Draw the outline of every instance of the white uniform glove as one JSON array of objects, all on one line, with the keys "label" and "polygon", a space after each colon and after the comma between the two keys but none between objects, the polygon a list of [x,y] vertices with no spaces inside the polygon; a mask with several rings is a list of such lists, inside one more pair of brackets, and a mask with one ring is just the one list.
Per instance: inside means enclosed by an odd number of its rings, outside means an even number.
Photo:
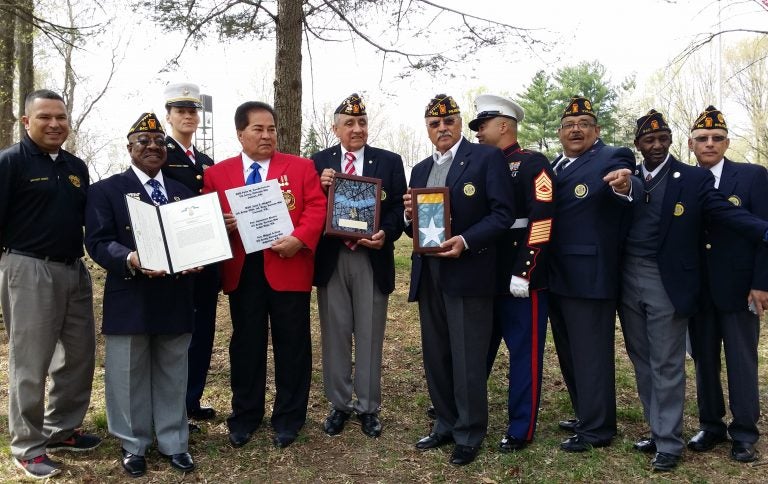
[{"label": "white uniform glove", "polygon": [[510,293],[515,297],[529,297],[529,280],[513,275],[510,281]]}]

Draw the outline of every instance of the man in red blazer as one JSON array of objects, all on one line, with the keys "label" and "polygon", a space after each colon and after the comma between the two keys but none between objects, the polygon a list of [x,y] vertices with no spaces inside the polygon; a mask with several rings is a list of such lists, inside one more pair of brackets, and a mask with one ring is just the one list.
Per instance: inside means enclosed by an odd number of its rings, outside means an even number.
[{"label": "man in red blazer", "polygon": [[[233,332],[229,347],[231,371],[232,413],[227,420],[230,442],[235,448],[247,444],[264,417],[268,333],[271,329],[274,356],[276,392],[271,419],[271,424],[275,432],[273,444],[281,448],[292,444],[305,422],[311,377],[310,304],[315,249],[324,227],[326,203],[314,165],[310,160],[275,151],[277,139],[275,115],[271,105],[251,101],[238,106],[235,115],[235,124],[242,151],[240,155],[223,161],[206,170],[203,193],[217,192],[223,209],[234,258],[222,263],[222,288],[229,298]],[[278,179],[295,229],[291,235],[280,238],[268,249],[246,255],[224,190],[269,179]]]}]

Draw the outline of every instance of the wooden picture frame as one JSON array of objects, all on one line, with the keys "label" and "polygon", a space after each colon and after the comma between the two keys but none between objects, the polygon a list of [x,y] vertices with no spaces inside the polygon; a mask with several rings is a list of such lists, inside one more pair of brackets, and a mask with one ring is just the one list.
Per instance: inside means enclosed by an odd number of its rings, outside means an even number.
[{"label": "wooden picture frame", "polygon": [[450,200],[448,187],[432,187],[430,188],[417,188],[411,189],[412,203],[413,249],[414,253],[433,253],[447,251],[439,245],[451,237],[450,216]]},{"label": "wooden picture frame", "polygon": [[347,174],[336,172],[328,193],[328,202],[325,231],[326,235],[358,240],[365,238],[370,238],[379,231],[382,184],[380,179]]}]

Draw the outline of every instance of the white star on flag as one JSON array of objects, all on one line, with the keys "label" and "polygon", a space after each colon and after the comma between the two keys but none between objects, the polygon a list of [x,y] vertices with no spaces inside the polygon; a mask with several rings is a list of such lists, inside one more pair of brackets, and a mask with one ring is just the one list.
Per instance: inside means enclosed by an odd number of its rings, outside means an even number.
[{"label": "white star on flag", "polygon": [[440,238],[444,231],[444,227],[437,227],[435,224],[435,218],[431,216],[430,222],[427,228],[419,228],[419,231],[423,234],[422,245],[424,247],[430,246],[430,242],[434,240],[434,247],[441,244]]}]

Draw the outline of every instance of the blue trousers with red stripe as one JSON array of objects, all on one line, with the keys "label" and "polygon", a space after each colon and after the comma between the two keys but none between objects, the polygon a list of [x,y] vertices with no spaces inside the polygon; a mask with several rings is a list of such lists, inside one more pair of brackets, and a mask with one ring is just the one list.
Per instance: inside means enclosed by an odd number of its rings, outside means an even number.
[{"label": "blue trousers with red stripe", "polygon": [[545,344],[547,321],[547,292],[543,290],[531,290],[529,298],[520,298],[509,295],[496,296],[494,300],[494,328],[488,358],[488,370],[489,374],[496,356],[502,337],[508,349],[509,357],[508,423],[507,434],[524,441],[532,441],[535,432],[541,391],[543,356]]}]

